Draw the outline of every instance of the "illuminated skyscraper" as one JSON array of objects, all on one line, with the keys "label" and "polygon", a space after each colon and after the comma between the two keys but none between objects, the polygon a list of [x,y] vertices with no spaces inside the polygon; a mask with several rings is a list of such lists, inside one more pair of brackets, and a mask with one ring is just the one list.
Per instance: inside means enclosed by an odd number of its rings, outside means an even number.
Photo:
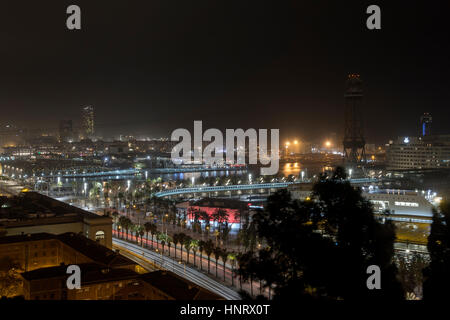
[{"label": "illuminated skyscraper", "polygon": [[425,113],[421,116],[420,121],[420,133],[422,136],[431,135],[431,129],[432,117],[429,113]]},{"label": "illuminated skyscraper", "polygon": [[82,132],[83,138],[89,138],[93,136],[94,134],[94,107],[92,106],[87,106],[82,109]]}]

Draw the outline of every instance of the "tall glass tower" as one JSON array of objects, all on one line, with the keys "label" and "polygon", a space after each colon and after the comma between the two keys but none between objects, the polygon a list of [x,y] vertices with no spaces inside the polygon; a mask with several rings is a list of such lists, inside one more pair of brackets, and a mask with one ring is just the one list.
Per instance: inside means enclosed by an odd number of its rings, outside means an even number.
[{"label": "tall glass tower", "polygon": [[92,137],[94,134],[94,107],[92,106],[87,106],[82,109],[82,125],[83,137],[86,138]]},{"label": "tall glass tower", "polygon": [[431,130],[432,116],[428,113],[424,113],[420,118],[420,131],[421,136],[424,136],[431,135]]}]

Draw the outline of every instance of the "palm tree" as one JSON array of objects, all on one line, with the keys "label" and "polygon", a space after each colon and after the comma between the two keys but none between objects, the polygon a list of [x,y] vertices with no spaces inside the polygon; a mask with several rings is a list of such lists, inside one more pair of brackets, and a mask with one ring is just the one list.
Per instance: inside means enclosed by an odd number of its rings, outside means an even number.
[{"label": "palm tree", "polygon": [[116,229],[117,229],[117,224],[119,213],[117,211],[113,211],[112,214],[114,224]]},{"label": "palm tree", "polygon": [[180,238],[178,233],[175,233],[173,236],[173,240],[175,251],[175,260],[176,258],[176,252],[178,243],[180,243]]},{"label": "palm tree", "polygon": [[131,236],[131,240],[133,240],[133,232],[134,234],[135,235],[137,244],[139,244],[139,238],[138,233],[139,235],[139,229],[138,231],[139,226],[135,224],[134,223],[130,229]]},{"label": "palm tree", "polygon": [[172,243],[169,239],[171,238],[167,237],[168,241],[167,239],[168,252],[169,258],[170,256],[170,251]]},{"label": "palm tree", "polygon": [[[119,219],[119,225],[121,226],[122,230],[125,230],[126,232],[126,240],[128,240],[128,231],[131,226],[131,220],[126,217],[122,216]],[[122,240],[124,237],[122,233],[122,235]]]},{"label": "palm tree", "polygon": [[191,222],[193,220],[192,226],[192,230],[195,231],[197,224],[200,215],[199,210],[194,209],[193,207],[189,207],[188,210],[188,216],[192,217],[191,218]]},{"label": "palm tree", "polygon": [[164,252],[165,240],[161,240],[160,242],[162,246],[162,253],[164,256]]},{"label": "palm tree", "polygon": [[195,239],[192,239],[190,245],[190,247],[193,252],[194,257],[194,261],[193,263],[195,268],[195,265],[196,253],[199,247],[198,248],[199,244],[199,241]]},{"label": "palm tree", "polygon": [[144,227],[140,225],[139,226],[139,235],[141,239],[141,244],[142,248],[144,246],[143,241],[143,235],[145,234]]},{"label": "palm tree", "polygon": [[[118,224],[123,231],[125,228],[125,218],[124,216],[120,216],[118,220]],[[118,235],[120,239],[121,234],[119,232]],[[123,238],[123,232],[122,234],[122,240]]]},{"label": "palm tree", "polygon": [[103,191],[105,207],[107,206],[107,201],[108,203],[108,207],[109,205],[109,200],[108,202],[109,194],[111,187],[109,183],[107,182],[106,182],[103,189],[105,191]]},{"label": "palm tree", "polygon": [[124,198],[124,196],[123,192],[119,192],[118,194],[119,204],[119,209],[122,205],[122,202]]},{"label": "palm tree", "polygon": [[[139,245],[140,230],[141,226],[139,225],[135,225],[134,230],[135,230],[136,240]],[[142,239],[141,240],[142,242]]]},{"label": "palm tree", "polygon": [[237,257],[236,253],[232,252],[231,251],[228,255],[228,258],[231,262],[232,269],[231,270],[231,283],[233,287],[234,285],[234,271]]},{"label": "palm tree", "polygon": [[180,244],[180,256],[182,262],[182,251],[183,245],[187,236],[187,235],[183,233],[179,233],[178,235],[179,239],[178,237]]},{"label": "palm tree", "polygon": [[[148,241],[148,235],[150,231],[151,233],[152,227],[152,223],[148,222],[147,221],[144,225],[145,233],[146,231],[146,237]],[[147,246],[148,248],[148,243]],[[152,246],[153,248],[153,245]]]},{"label": "palm tree", "polygon": [[226,267],[226,262],[228,258],[229,252],[225,249],[221,249],[221,255],[220,255],[222,259],[223,263],[223,280],[225,283]]},{"label": "palm tree", "polygon": [[219,258],[220,258],[222,253],[222,249],[220,247],[216,247],[213,249],[213,253],[216,261],[215,260],[216,270],[216,279],[218,276],[218,264]]},{"label": "palm tree", "polygon": [[217,221],[219,233],[222,229],[222,225],[225,223],[223,222],[228,222],[229,216],[227,212],[226,211],[222,209],[218,209],[213,215],[214,220]]},{"label": "palm tree", "polygon": [[214,243],[209,239],[205,244],[204,250],[207,255],[208,259],[208,275],[210,272],[210,257],[213,252],[214,248]]},{"label": "palm tree", "polygon": [[209,237],[210,225],[210,221],[211,219],[208,213],[203,211],[201,211],[200,214],[200,218],[204,221],[205,225],[206,234],[208,235],[208,239]]},{"label": "palm tree", "polygon": [[189,264],[189,255],[191,247],[191,242],[192,238],[190,236],[186,235],[183,242],[184,246],[185,250],[186,248],[187,256],[187,264]]},{"label": "palm tree", "polygon": [[222,237],[221,235],[224,245],[225,243],[225,247],[226,246],[230,231],[231,231],[231,225],[230,227],[227,221],[224,223],[224,227],[222,231]]},{"label": "palm tree", "polygon": [[157,225],[152,223],[151,222],[151,226],[150,230],[151,234],[152,246],[151,248],[153,249],[154,247],[153,245],[154,237],[157,233],[158,232],[157,227]]},{"label": "palm tree", "polygon": [[125,227],[126,231],[126,240],[129,240],[129,231],[131,231],[134,225],[130,219],[128,218],[126,218],[126,223]]},{"label": "palm tree", "polygon": [[206,245],[205,241],[201,240],[198,243],[198,247],[200,255],[200,268],[202,271],[202,258],[203,260],[202,254],[205,248],[205,243]]}]

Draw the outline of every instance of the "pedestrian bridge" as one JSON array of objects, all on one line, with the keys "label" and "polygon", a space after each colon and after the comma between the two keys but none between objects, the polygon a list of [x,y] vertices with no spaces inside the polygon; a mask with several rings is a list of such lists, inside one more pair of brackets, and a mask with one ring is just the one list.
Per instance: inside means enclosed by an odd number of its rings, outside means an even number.
[{"label": "pedestrian bridge", "polygon": [[188,168],[190,167],[167,168],[150,168],[146,170],[142,169],[134,169],[112,170],[92,172],[71,172],[63,170],[57,174],[52,174],[44,176],[46,177],[54,178],[58,177],[67,178],[92,177],[115,176],[128,176],[140,174],[162,174],[185,173],[207,172],[212,171],[244,171],[248,169],[244,166],[245,167],[196,167]]},{"label": "pedestrian bridge", "polygon": [[[237,185],[215,186],[202,186],[186,188],[179,188],[162,191],[154,194],[157,197],[162,197],[185,194],[198,193],[218,192],[227,191],[252,190],[264,189],[268,189],[287,188],[289,185],[303,183],[310,183],[310,181],[308,180],[303,182],[278,182],[272,183],[250,184]],[[360,179],[350,179],[350,183],[357,185],[362,184],[372,183],[378,181],[375,179],[364,178]]]},{"label": "pedestrian bridge", "polygon": [[184,188],[179,188],[158,192],[154,194],[157,197],[163,197],[183,194],[198,193],[218,192],[225,191],[251,190],[262,189],[267,189],[286,188],[290,185],[295,183],[293,182],[280,182],[278,183],[273,183],[251,184],[236,185],[216,186],[204,186]]}]

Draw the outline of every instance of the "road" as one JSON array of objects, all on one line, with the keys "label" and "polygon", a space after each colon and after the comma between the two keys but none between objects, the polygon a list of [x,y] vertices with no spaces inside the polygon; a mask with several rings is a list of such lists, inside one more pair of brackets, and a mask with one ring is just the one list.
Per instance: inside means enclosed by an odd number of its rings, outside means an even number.
[{"label": "road", "polygon": [[197,270],[170,258],[149,250],[140,246],[113,237],[113,245],[117,247],[121,250],[125,249],[136,254],[141,256],[152,263],[161,265],[165,269],[174,273],[186,279],[223,297],[228,300],[240,300],[241,298],[239,294],[226,286],[219,283]]},{"label": "road", "polygon": [[[218,279],[233,287],[246,291],[253,296],[255,294],[261,294],[269,298],[270,298],[270,290],[261,286],[259,282],[255,280],[251,285],[250,281],[243,281],[241,282],[239,277],[231,271],[231,265],[227,262],[225,270],[223,267],[223,263],[215,261],[216,260],[213,254],[210,258],[210,270],[208,270],[208,261],[207,256],[198,254],[194,255],[192,251],[188,255],[185,249],[181,250],[181,246],[179,244],[175,253],[175,246],[168,247],[167,244],[164,248],[164,256],[172,257],[176,257],[176,259],[182,259],[183,263],[189,261],[188,265],[193,264],[197,271],[200,267],[200,272],[203,272],[214,280]],[[159,241],[152,241],[144,236],[142,240],[147,247],[152,247],[156,251],[159,256],[163,248]],[[115,229],[112,234],[119,238],[136,243],[137,241],[136,237],[130,234],[126,234],[122,232],[118,233]],[[168,254],[170,248],[170,254]]]},{"label": "road", "polygon": [[137,253],[129,251],[129,250],[124,247],[119,245],[113,244],[113,249],[118,249],[121,255],[124,256],[133,261],[142,267],[146,270],[150,272],[154,271],[161,270],[160,266],[147,260],[142,258],[142,252]]},{"label": "road", "polygon": [[14,180],[0,180],[0,193],[4,193],[8,195],[18,195],[24,187]]}]

